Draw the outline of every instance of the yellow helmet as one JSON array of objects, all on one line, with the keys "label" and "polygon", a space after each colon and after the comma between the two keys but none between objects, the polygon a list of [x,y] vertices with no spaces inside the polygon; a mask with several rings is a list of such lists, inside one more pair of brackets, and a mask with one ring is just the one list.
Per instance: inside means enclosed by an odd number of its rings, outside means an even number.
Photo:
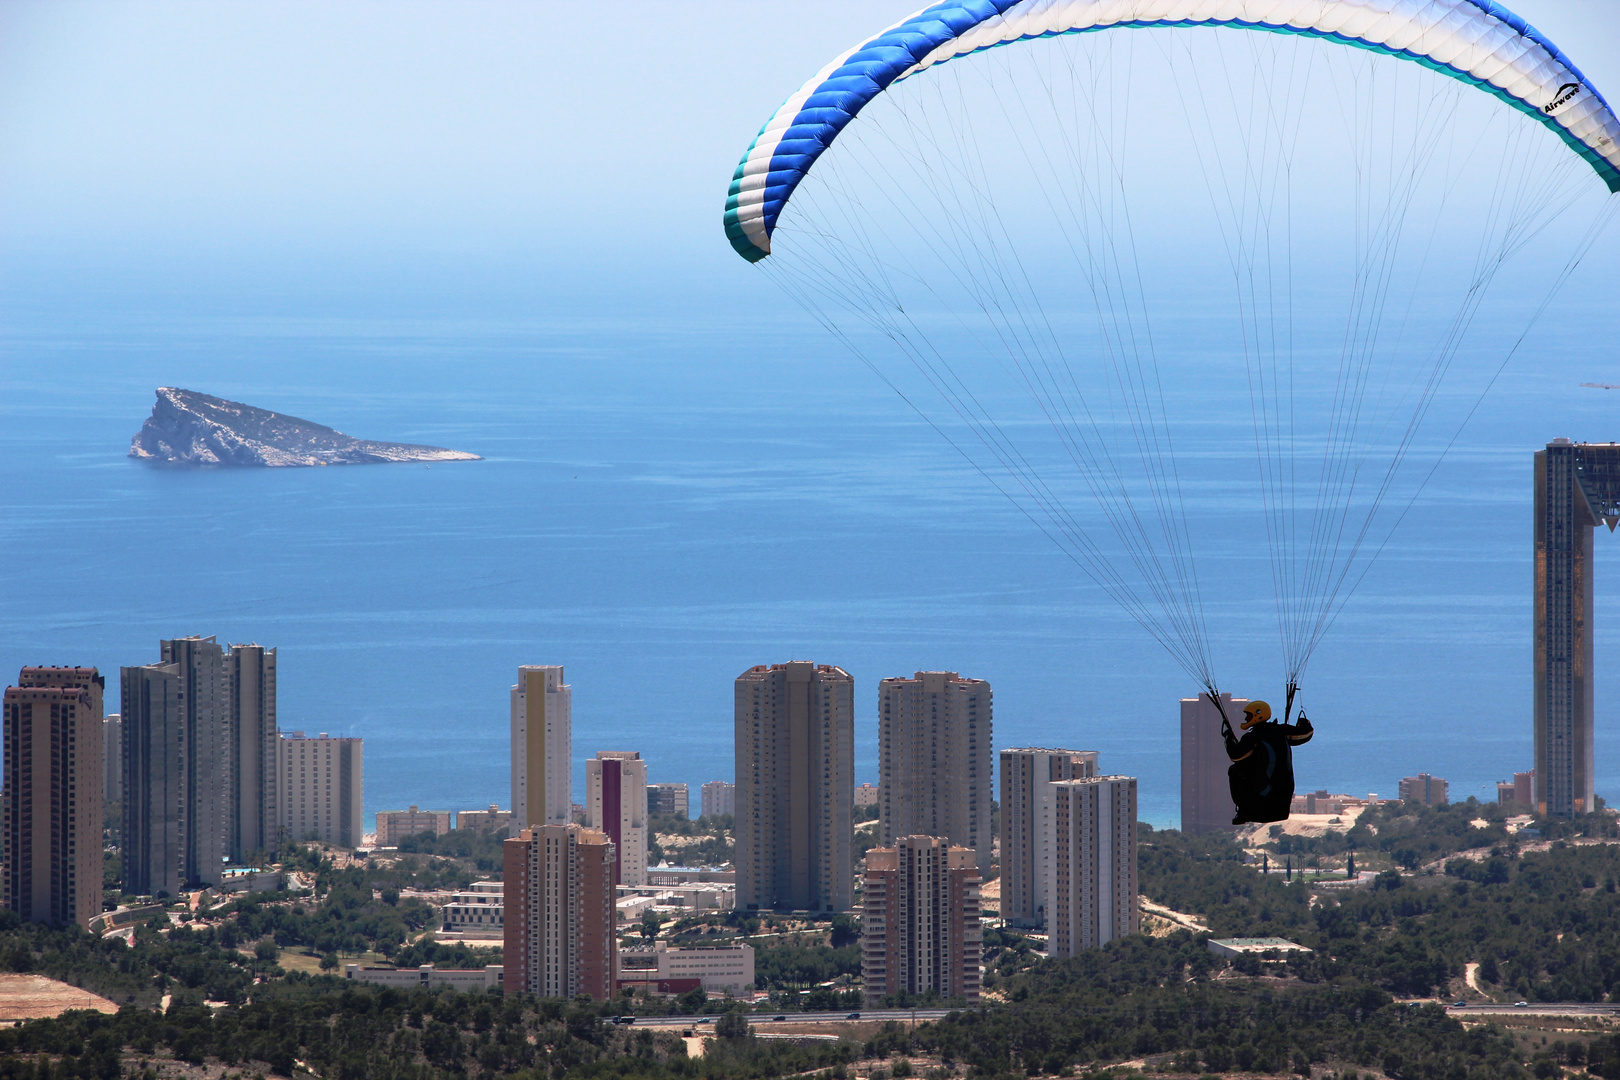
[{"label": "yellow helmet", "polygon": [[1262,700],[1255,700],[1248,703],[1244,710],[1245,719],[1242,723],[1242,728],[1246,730],[1255,725],[1269,721],[1272,716],[1272,710],[1268,703]]}]

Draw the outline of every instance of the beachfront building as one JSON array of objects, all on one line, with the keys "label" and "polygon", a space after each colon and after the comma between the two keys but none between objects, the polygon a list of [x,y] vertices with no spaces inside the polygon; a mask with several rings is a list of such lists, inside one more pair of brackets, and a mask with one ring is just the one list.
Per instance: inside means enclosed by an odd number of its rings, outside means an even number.
[{"label": "beachfront building", "polygon": [[406,811],[380,811],[377,815],[377,847],[394,847],[402,838],[423,833],[431,833],[436,836],[442,836],[451,832],[451,813],[447,811],[424,811],[412,804]]},{"label": "beachfront building", "polygon": [[1423,773],[1416,776],[1401,778],[1398,784],[1398,798],[1404,802],[1416,803],[1425,806],[1438,806],[1447,805],[1449,784],[1446,780]]},{"label": "beachfront building", "polygon": [[701,788],[701,797],[700,812],[703,817],[729,816],[734,814],[735,806],[735,785],[730,782],[715,780],[703,784]]},{"label": "beachfront building", "polygon": [[[360,738],[330,736],[324,732],[313,738],[295,730],[277,738],[277,757],[279,765],[276,789],[279,793],[278,822],[288,839],[319,841],[347,848],[361,846],[363,823],[363,742]],[[403,836],[427,830],[423,828],[390,835]],[[384,814],[379,814],[379,832]]]},{"label": "beachfront building", "polygon": [[513,811],[499,809],[497,804],[491,803],[486,810],[463,810],[456,813],[455,824],[456,830],[494,833],[503,829],[512,830],[515,824],[515,815]]},{"label": "beachfront building", "polygon": [[684,783],[658,783],[646,785],[647,805],[649,814],[673,815],[685,818],[689,816],[689,792],[688,785]]}]

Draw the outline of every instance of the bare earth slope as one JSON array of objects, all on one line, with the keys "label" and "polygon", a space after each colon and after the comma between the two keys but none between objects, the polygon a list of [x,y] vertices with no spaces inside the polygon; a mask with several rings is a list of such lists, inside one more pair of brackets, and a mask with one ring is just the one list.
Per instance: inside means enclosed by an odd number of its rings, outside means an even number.
[{"label": "bare earth slope", "polygon": [[35,974],[0,973],[0,1023],[45,1017],[54,1017],[69,1009],[92,1009],[109,1014],[117,1012],[118,1006],[107,999],[70,985]]},{"label": "bare earth slope", "polygon": [[195,465],[300,466],[394,462],[481,461],[478,455],[431,446],[362,440],[308,421],[197,392],[166,387],[157,389],[154,410],[132,441],[129,456],[159,463]]}]

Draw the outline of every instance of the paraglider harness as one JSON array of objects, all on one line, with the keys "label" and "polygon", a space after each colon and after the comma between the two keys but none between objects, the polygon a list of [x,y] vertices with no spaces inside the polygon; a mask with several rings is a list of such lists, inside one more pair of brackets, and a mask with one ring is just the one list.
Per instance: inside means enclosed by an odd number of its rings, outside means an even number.
[{"label": "paraglider harness", "polygon": [[1294,789],[1291,747],[1307,743],[1315,732],[1302,708],[1297,725],[1289,723],[1298,686],[1290,681],[1288,685],[1284,724],[1275,724],[1268,719],[1251,725],[1240,738],[1234,733],[1219,694],[1211,687],[1207,695],[1222,716],[1222,733],[1231,765],[1228,772],[1231,796],[1237,810],[1233,825],[1283,821],[1289,818]]}]

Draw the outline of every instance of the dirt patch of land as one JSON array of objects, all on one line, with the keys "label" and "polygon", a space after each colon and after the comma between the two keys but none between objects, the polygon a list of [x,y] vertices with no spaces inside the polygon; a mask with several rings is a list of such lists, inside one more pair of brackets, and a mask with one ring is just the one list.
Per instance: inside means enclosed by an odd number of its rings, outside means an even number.
[{"label": "dirt patch of land", "polygon": [[999,915],[1001,908],[1001,879],[999,878],[983,884],[980,889],[981,903],[981,909],[986,912],[993,911]]},{"label": "dirt patch of land", "polygon": [[74,986],[38,975],[15,973],[0,973],[0,1022],[55,1017],[70,1009],[90,1009],[109,1014],[116,1013],[119,1007],[109,1000]]}]

